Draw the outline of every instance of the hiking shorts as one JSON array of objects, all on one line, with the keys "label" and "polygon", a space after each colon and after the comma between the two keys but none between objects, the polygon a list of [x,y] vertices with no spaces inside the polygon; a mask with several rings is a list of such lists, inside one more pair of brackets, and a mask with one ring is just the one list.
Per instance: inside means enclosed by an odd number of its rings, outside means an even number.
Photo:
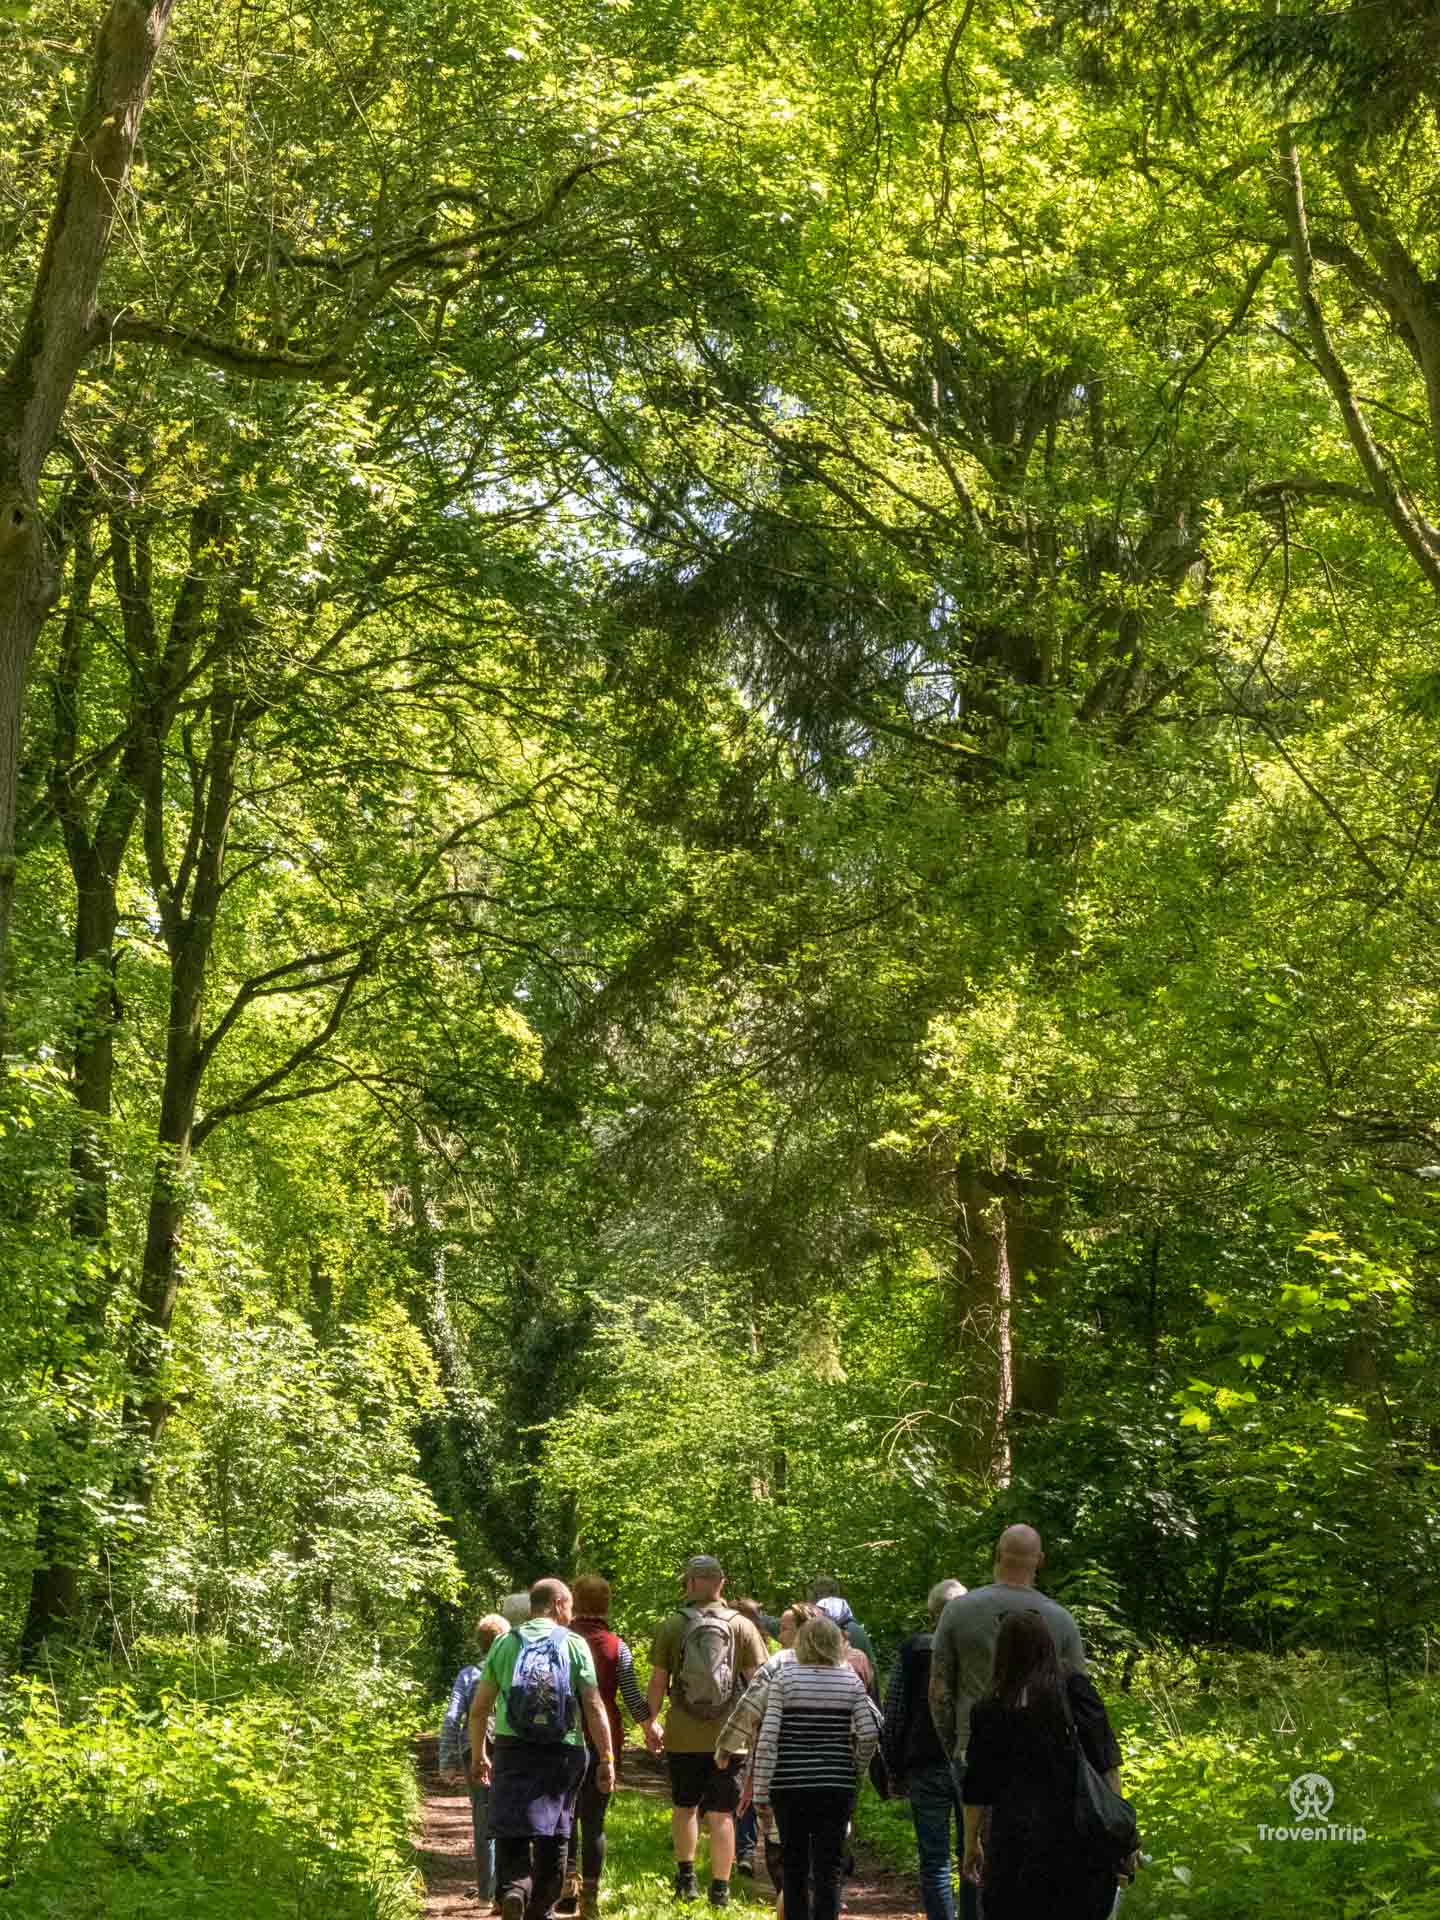
[{"label": "hiking shorts", "polygon": [[734,1815],[737,1810],[745,1764],[743,1756],[732,1756],[729,1768],[717,1767],[713,1752],[672,1752],[667,1755],[670,1776],[672,1805],[681,1808],[696,1808],[705,1813],[720,1813]]}]

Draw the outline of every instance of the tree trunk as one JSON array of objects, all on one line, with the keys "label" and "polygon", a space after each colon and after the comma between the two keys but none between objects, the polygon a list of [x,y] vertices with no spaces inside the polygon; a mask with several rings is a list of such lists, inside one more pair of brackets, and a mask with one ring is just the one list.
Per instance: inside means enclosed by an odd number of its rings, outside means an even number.
[{"label": "tree trunk", "polygon": [[1065,1190],[1062,1167],[1039,1136],[1030,1136],[1011,1143],[1014,1162],[1027,1168],[1025,1177],[1015,1176],[1007,1184],[1005,1203],[1007,1246],[1012,1281],[1020,1289],[1020,1337],[1017,1343],[1012,1330],[1014,1398],[1016,1412],[1049,1419],[1058,1413],[1063,1382],[1063,1367],[1058,1355],[1033,1352],[1024,1336],[1024,1303],[1028,1298],[1044,1304],[1054,1299],[1066,1251],[1061,1231]]},{"label": "tree trunk", "polygon": [[97,294],[155,66],[169,23],[173,0],[113,0],[100,22],[93,50],[88,94],[58,182],[47,238],[16,348],[0,379],[0,980],[7,966],[14,893],[20,727],[24,692],[37,638],[55,592],[55,575],[39,507],[39,483],[77,375],[94,341]]},{"label": "tree trunk", "polygon": [[1008,1425],[1013,1395],[1011,1336],[1011,1273],[1005,1209],[1001,1198],[977,1163],[967,1158],[956,1167],[955,1259],[953,1285],[958,1370],[964,1385],[956,1403],[954,1459],[961,1471],[992,1487],[1008,1484],[1011,1468]]},{"label": "tree trunk", "polygon": [[179,1252],[200,1090],[216,1036],[207,1041],[204,1028],[207,976],[223,896],[225,855],[235,799],[236,760],[243,721],[228,657],[220,658],[209,708],[210,739],[203,776],[192,793],[191,843],[174,874],[166,855],[163,768],[156,754],[145,799],[147,857],[171,962],[165,1073],[130,1366],[133,1391],[127,1421],[142,1443],[142,1456],[135,1475],[135,1492],[143,1506],[152,1492],[151,1459],[170,1411],[163,1385],[163,1365],[179,1290]]}]

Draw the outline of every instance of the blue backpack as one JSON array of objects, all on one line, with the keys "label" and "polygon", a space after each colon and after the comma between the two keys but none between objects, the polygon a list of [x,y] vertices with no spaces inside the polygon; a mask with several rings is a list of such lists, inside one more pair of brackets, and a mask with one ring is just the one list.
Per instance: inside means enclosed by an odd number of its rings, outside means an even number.
[{"label": "blue backpack", "polygon": [[513,1669],[507,1697],[507,1716],[511,1733],[517,1738],[538,1743],[557,1743],[564,1740],[576,1722],[577,1700],[572,1683],[568,1633],[561,1628],[533,1640],[524,1639]]}]

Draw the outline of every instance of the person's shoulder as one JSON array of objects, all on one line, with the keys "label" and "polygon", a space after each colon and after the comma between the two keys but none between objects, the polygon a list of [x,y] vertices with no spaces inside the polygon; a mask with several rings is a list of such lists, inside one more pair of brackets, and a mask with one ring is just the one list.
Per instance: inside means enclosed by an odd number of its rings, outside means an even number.
[{"label": "person's shoulder", "polygon": [[1103,1714],[1105,1710],[1103,1701],[1088,1673],[1074,1669],[1065,1669],[1063,1676],[1067,1695],[1073,1708],[1078,1707]]},{"label": "person's shoulder", "polygon": [[985,1601],[995,1590],[992,1585],[970,1590],[949,1600],[943,1609],[932,1636],[932,1643],[964,1626],[968,1622],[984,1616],[987,1611]]}]

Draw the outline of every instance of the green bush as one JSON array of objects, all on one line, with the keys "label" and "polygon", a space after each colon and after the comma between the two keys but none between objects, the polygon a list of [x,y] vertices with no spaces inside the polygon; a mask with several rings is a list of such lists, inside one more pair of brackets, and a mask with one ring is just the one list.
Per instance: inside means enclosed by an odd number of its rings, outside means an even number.
[{"label": "green bush", "polygon": [[[1152,1857],[1120,1910],[1127,1920],[1440,1920],[1440,1846],[1435,1835],[1440,1800],[1440,1696],[1419,1677],[1386,1698],[1380,1674],[1365,1660],[1327,1655],[1226,1655],[1199,1665],[1187,1656],[1157,1653],[1140,1663],[1133,1692],[1125,1695],[1104,1672],[1096,1676],[1124,1750],[1123,1787],[1138,1807],[1144,1847]],[[1325,1775],[1335,1792],[1327,1826],[1364,1829],[1364,1842],[1261,1839],[1259,1828],[1302,1826],[1287,1797],[1292,1780],[1310,1771]],[[883,1803],[862,1792],[855,1822],[861,1845],[888,1865],[915,1870],[915,1844],[905,1801]]]},{"label": "green bush", "polygon": [[204,1672],[205,1686],[181,1684],[182,1654],[160,1648],[125,1684],[101,1683],[81,1672],[64,1686],[17,1682],[0,1705],[0,1920],[200,1920],[289,1920],[323,1912],[329,1920],[407,1920],[417,1908],[417,1886],[407,1843],[415,1805],[414,1775],[405,1741],[416,1712],[405,1686],[371,1675],[333,1674],[318,1682],[282,1669],[249,1673],[244,1693],[220,1667]]}]

